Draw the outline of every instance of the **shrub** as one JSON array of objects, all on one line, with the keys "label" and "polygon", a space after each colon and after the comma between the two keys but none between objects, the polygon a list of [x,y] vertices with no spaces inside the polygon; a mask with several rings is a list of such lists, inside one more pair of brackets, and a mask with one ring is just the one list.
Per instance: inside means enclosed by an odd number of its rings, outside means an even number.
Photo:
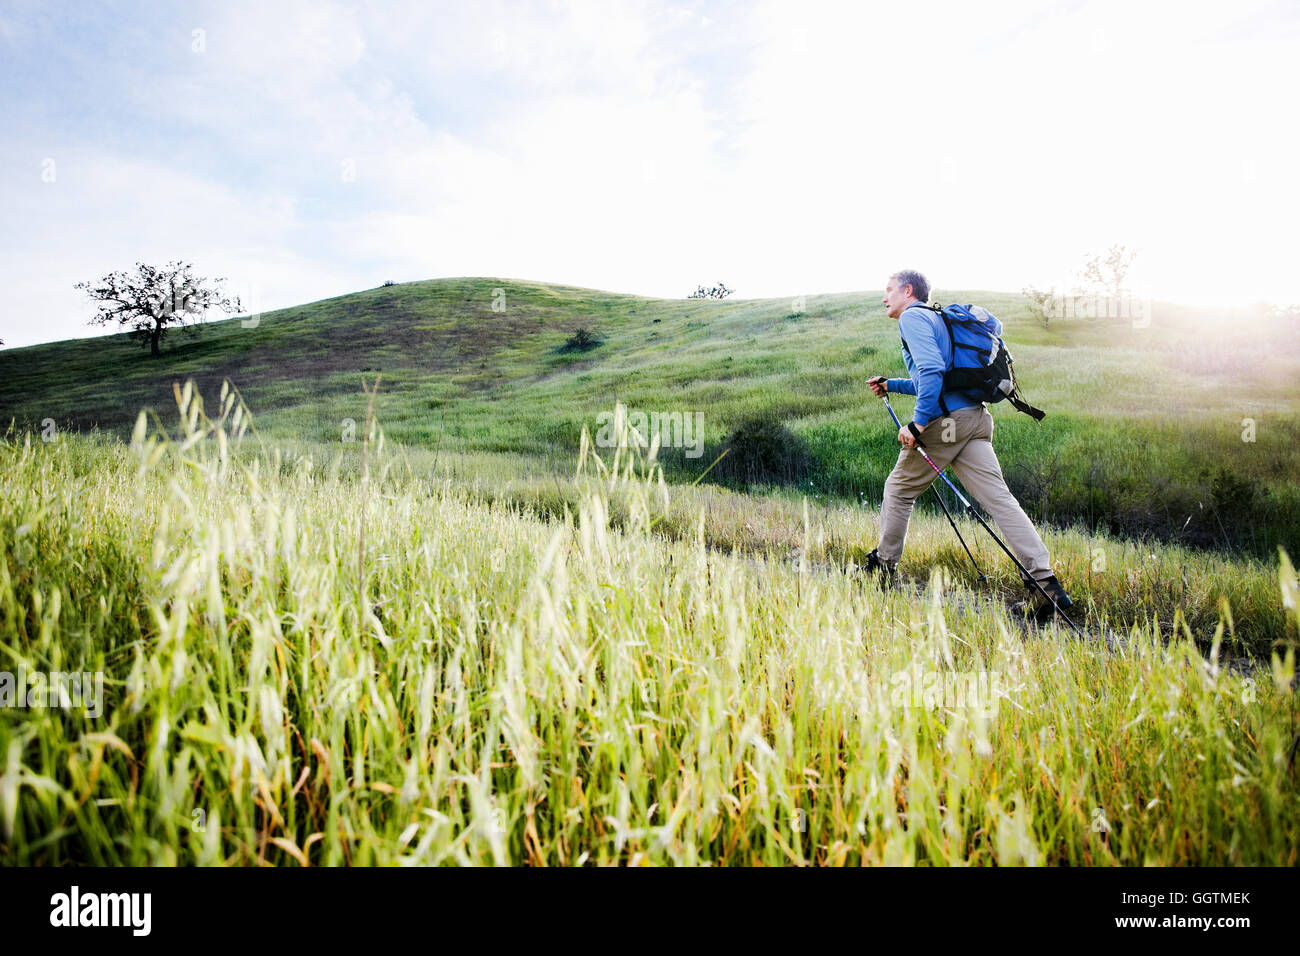
[{"label": "shrub", "polygon": [[810,471],[810,457],[806,439],[792,431],[779,420],[769,415],[760,415],[741,421],[724,443],[722,447],[706,458],[711,462],[725,448],[727,453],[710,474],[720,481],[732,481],[747,484],[790,484],[805,480]]},{"label": "shrub", "polygon": [[598,347],[604,343],[605,339],[597,333],[586,327],[581,327],[575,331],[558,351],[564,353],[589,351]]}]

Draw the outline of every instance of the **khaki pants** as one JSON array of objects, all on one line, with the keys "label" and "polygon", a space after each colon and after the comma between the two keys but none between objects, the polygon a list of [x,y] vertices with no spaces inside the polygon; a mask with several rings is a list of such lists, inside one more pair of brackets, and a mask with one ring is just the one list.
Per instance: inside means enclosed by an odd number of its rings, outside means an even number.
[{"label": "khaki pants", "polygon": [[[1018,502],[1008,489],[991,442],[994,420],[984,406],[975,406],[956,410],[935,420],[925,428],[921,441],[934,463],[941,469],[950,466],[967,491],[996,523],[1006,544],[1037,581],[1051,575],[1048,549]],[[893,568],[901,556],[914,501],[939,477],[919,452],[904,447],[885,485],[881,513],[881,536],[877,551],[881,560]]]}]

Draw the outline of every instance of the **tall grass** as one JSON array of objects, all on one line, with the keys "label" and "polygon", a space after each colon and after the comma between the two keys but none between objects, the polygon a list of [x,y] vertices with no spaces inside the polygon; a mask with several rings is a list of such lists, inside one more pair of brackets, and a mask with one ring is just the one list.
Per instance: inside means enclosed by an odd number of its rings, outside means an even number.
[{"label": "tall grass", "polygon": [[[228,392],[211,420],[189,387],[177,395],[182,426],[174,436],[138,423],[130,446],[66,438],[49,445],[22,435],[0,443],[0,647],[10,668],[104,670],[109,682],[102,717],[55,709],[0,707],[0,860],[12,864],[879,864],[1295,864],[1300,831],[1296,797],[1294,651],[1283,632],[1269,672],[1246,674],[1219,666],[1226,619],[1204,658],[1181,623],[1172,641],[1156,624],[1135,622],[1117,649],[1076,640],[1058,629],[1022,636],[999,604],[980,600],[940,565],[924,598],[865,585],[825,542],[837,525],[800,506],[795,562],[709,548],[707,509],[666,536],[673,500],[653,462],[621,449],[603,460],[583,441],[571,508],[550,519],[524,503],[471,501],[452,479],[417,467],[367,422],[364,477],[337,455],[256,445],[242,405]],[[1295,574],[1285,557],[1271,587],[1293,628],[1300,624]],[[934,692],[934,675],[956,676],[966,695]],[[970,696],[981,677],[997,696]]]}]

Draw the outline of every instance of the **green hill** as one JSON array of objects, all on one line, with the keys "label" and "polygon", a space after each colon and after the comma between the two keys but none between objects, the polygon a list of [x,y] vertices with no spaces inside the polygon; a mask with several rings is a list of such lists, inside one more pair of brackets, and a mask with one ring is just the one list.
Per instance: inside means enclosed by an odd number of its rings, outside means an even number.
[{"label": "green hill", "polygon": [[[192,378],[211,404],[223,380],[233,382],[257,416],[260,430],[280,439],[335,443],[366,414],[361,382],[382,375],[377,413],[389,438],[450,452],[503,454],[545,468],[570,468],[584,424],[595,435],[599,416],[620,401],[635,411],[699,413],[706,447],[697,459],[666,449],[670,476],[690,481],[716,458],[741,423],[758,418],[788,426],[808,458],[802,490],[823,496],[876,500],[897,450],[893,426],[863,383],[871,373],[903,374],[895,324],[884,315],[878,292],[809,296],[799,313],[790,300],[666,300],[500,278],[458,278],[388,286],[261,315],[256,324],[239,319],[210,323],[193,336],[174,332],[157,360],[121,335],[0,351],[0,421],[34,429],[49,418],[65,429],[102,429],[124,436],[142,406],[172,415],[172,384]],[[1037,519],[1269,555],[1279,543],[1300,551],[1300,416],[1294,384],[1300,377],[1300,333],[1252,309],[1220,314],[1156,304],[1149,328],[1114,319],[1056,320],[1045,330],[1022,297],[1000,293],[936,291],[943,301],[982,302],[1003,320],[1027,397],[1049,413],[1041,424],[998,406],[996,446],[1013,489]],[[604,343],[586,352],[561,351],[568,337],[584,326],[604,337]]]}]

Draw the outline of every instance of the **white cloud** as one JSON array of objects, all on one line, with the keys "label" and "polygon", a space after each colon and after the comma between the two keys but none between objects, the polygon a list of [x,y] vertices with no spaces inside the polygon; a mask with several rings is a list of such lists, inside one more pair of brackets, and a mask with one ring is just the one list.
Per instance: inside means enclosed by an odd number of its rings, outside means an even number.
[{"label": "white cloud", "polygon": [[[48,119],[19,101],[21,121],[0,134],[14,163],[0,188],[7,212],[2,267],[13,276],[3,335],[12,344],[80,333],[87,309],[68,290],[73,282],[142,259],[193,258],[204,270],[262,282],[271,308],[398,280],[467,274],[539,279],[660,295],[682,295],[700,282],[723,280],[747,297],[879,287],[889,270],[905,265],[927,269],[938,288],[1004,288],[1061,281],[1085,251],[1121,242],[1143,249],[1137,274],[1156,296],[1214,301],[1240,297],[1241,276],[1251,276],[1252,296],[1300,301],[1289,223],[1300,213],[1300,190],[1290,169],[1300,133],[1285,103],[1300,74],[1292,53],[1300,17],[1286,4],[1193,2],[1177,9],[1142,3],[871,4],[394,4],[221,4],[166,18],[143,16],[100,46],[78,50],[109,123]],[[39,56],[35,43],[72,43],[37,7],[6,14],[2,33],[15,58]],[[59,183],[40,185],[38,162],[56,152]],[[206,31],[202,54],[190,48],[194,28]]]}]

